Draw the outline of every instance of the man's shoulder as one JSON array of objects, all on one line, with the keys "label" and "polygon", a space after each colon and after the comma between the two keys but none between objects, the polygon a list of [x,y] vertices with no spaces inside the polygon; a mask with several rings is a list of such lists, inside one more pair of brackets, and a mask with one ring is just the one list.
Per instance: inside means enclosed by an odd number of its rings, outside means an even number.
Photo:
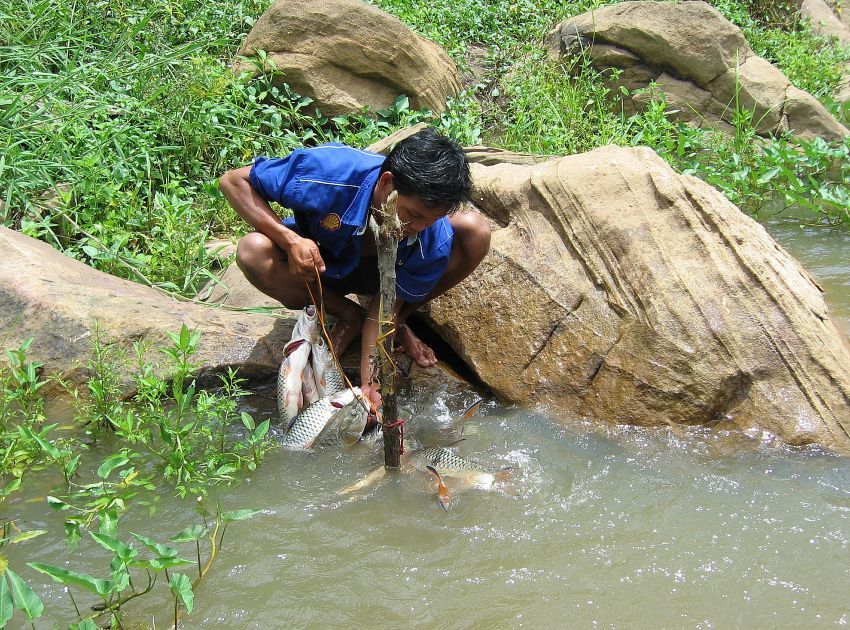
[{"label": "man's shoulder", "polygon": [[315,147],[298,149],[292,153],[291,159],[298,163],[300,171],[306,175],[312,173],[329,175],[332,180],[336,182],[343,181],[347,182],[362,179],[364,175],[381,166],[385,160],[385,156],[338,143],[329,143]]}]

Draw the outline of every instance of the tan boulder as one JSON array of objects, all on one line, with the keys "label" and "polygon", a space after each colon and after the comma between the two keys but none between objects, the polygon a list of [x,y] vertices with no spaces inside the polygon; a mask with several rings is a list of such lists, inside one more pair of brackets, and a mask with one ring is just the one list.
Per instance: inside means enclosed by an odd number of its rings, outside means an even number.
[{"label": "tan boulder", "polygon": [[[801,14],[809,19],[813,29],[824,36],[836,38],[839,43],[846,47],[850,46],[850,2],[846,0],[838,0],[829,4],[823,0],[804,0],[801,9]],[[841,83],[835,95],[836,102],[846,105],[850,105],[850,64],[844,70]]]},{"label": "tan boulder", "polygon": [[606,421],[647,425],[721,423],[757,433],[769,432],[792,444],[815,442],[844,451],[850,450],[850,353],[830,318],[819,287],[802,267],[769,237],[765,230],[703,181],[677,174],[651,150],[605,147],[589,153],[551,160],[540,165],[473,164],[475,201],[496,223],[490,254],[471,277],[431,304],[430,322],[490,388],[505,399],[522,404],[548,404],[565,411]]},{"label": "tan boulder", "polygon": [[[459,73],[448,55],[435,43],[417,35],[399,20],[374,6],[358,0],[276,0],[256,22],[239,51],[239,56],[254,57],[257,50],[264,50],[284,75],[280,80],[289,84],[297,92],[312,98],[325,115],[335,115],[359,112],[365,105],[378,110],[391,105],[399,94],[407,94],[413,109],[427,108],[440,113],[445,109],[446,99],[457,94],[461,88]],[[253,70],[253,65],[244,61],[234,63],[235,71]]]},{"label": "tan boulder", "polygon": [[[5,261],[0,270],[0,321],[5,332],[4,348],[18,347],[26,338],[35,338],[28,352],[28,359],[44,363],[45,376],[57,376],[76,386],[84,385],[90,374],[85,365],[93,356],[92,343],[96,326],[105,341],[117,344],[131,354],[133,341],[151,342],[153,348],[171,345],[166,332],[179,332],[183,324],[202,333],[199,350],[193,360],[203,367],[202,376],[223,371],[228,367],[238,367],[242,376],[247,378],[272,375],[279,365],[283,346],[290,338],[293,319],[218,309],[185,301],[178,301],[153,289],[97,271],[60,253],[45,243],[0,226],[0,247]],[[150,360],[163,363],[163,355],[152,349]],[[132,391],[129,375],[124,375],[126,392]],[[55,385],[47,391],[48,395],[61,393]]]},{"label": "tan boulder", "polygon": [[[587,50],[595,67],[602,70],[619,69],[616,85],[623,85],[631,91],[654,84],[667,95],[672,110],[679,119],[698,126],[710,125],[728,129],[736,104],[754,112],[754,121],[760,134],[767,135],[787,130],[802,138],[821,137],[828,140],[840,140],[849,135],[850,131],[835,119],[816,98],[793,87],[783,73],[753,52],[741,31],[707,3],[690,1],[672,2],[629,1],[603,7],[564,21],[546,36],[545,43],[552,57],[573,56]],[[639,93],[624,103],[627,111],[640,107],[649,97]]]},{"label": "tan boulder", "polygon": [[820,34],[830,37],[835,37],[842,45],[850,46],[850,18],[845,15],[845,10],[850,10],[850,5],[845,9],[837,11],[823,0],[803,0],[801,8],[801,14],[809,19],[813,29]]}]

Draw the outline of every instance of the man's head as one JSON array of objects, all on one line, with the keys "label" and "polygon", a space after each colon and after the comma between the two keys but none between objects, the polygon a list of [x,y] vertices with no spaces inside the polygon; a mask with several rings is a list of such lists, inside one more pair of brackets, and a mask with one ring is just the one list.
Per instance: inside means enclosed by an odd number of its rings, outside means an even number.
[{"label": "man's head", "polygon": [[374,193],[374,202],[378,205],[384,202],[391,191],[395,190],[399,193],[398,211],[399,217],[407,226],[404,233],[409,234],[425,229],[442,216],[453,213],[470,197],[471,185],[468,161],[460,146],[429,127],[401,141],[391,151],[382,166],[379,180]]}]

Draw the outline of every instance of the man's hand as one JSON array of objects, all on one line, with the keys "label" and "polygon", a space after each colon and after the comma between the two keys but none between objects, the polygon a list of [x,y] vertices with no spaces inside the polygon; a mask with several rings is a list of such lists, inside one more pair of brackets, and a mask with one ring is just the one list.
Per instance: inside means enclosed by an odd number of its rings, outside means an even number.
[{"label": "man's hand", "polygon": [[380,392],[380,386],[377,382],[371,385],[365,384],[361,385],[361,390],[363,395],[374,407],[373,411],[379,409],[382,404],[382,398]]},{"label": "man's hand", "polygon": [[312,240],[300,237],[287,249],[287,254],[290,270],[293,274],[307,281],[313,281],[316,277],[316,268],[322,274],[326,269],[325,264],[321,256],[318,245]]}]

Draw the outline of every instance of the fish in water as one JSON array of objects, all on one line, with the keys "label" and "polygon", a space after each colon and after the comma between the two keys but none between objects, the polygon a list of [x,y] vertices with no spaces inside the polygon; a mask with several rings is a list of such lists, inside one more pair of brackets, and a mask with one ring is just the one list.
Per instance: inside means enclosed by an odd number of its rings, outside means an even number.
[{"label": "fish in water", "polygon": [[[426,472],[434,476],[437,483],[438,501],[441,507],[446,510],[452,498],[452,490],[456,491],[471,488],[490,490],[500,487],[514,472],[514,468],[509,466],[498,468],[490,467],[460,456],[456,452],[454,447],[465,439],[462,438],[446,446],[437,446],[418,449],[402,455],[400,466],[400,473],[407,474]],[[383,467],[374,471],[358,482],[341,490],[339,494],[351,494],[375,483],[385,476],[387,470]],[[466,410],[461,419],[467,420],[476,413],[482,401],[480,400]]]},{"label": "fish in water", "polygon": [[358,441],[366,428],[368,420],[368,405],[359,388],[353,387],[322,398],[305,408],[292,419],[287,428],[282,441],[282,447],[292,450],[308,450],[320,446],[348,446]]},{"label": "fish in water", "polygon": [[[499,468],[489,467],[469,459],[461,457],[454,452],[453,445],[432,447],[416,450],[402,456],[400,473],[411,475],[425,471],[434,476],[436,483],[437,497],[439,506],[447,511],[454,493],[471,488],[486,490],[493,490],[501,487],[515,471],[514,467],[507,466]],[[339,491],[341,495],[351,494],[372,485],[382,479],[386,474],[386,468],[380,467],[360,481]]]}]

